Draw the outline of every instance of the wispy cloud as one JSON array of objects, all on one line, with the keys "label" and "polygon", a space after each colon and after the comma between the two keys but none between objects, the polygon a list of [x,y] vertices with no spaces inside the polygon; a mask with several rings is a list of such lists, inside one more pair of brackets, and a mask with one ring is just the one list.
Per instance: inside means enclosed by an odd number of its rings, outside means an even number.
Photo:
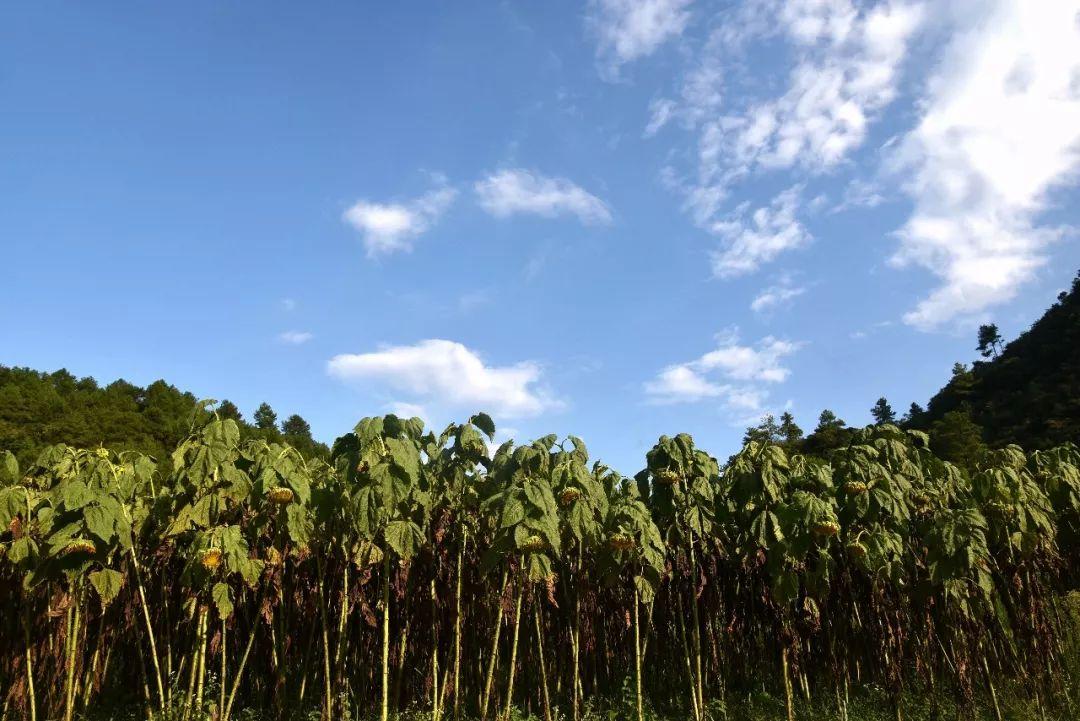
[{"label": "wispy cloud", "polygon": [[287,297],[280,300],[281,308],[287,312],[291,312],[295,310],[297,306],[297,301],[292,298]]},{"label": "wispy cloud", "polygon": [[723,278],[745,274],[758,269],[761,264],[771,261],[783,252],[805,246],[812,240],[812,236],[797,218],[796,214],[800,206],[801,186],[794,186],[776,196],[768,206],[759,207],[747,216],[748,207],[745,203],[726,219],[715,221],[710,227],[711,231],[726,240],[725,245],[712,253],[712,264],[714,275]]},{"label": "wispy cloud", "polygon": [[853,208],[874,208],[884,203],[886,199],[879,184],[874,182],[862,180],[857,178],[850,181],[845,188],[841,201],[829,210],[830,214],[840,213]]},{"label": "wispy cloud", "polygon": [[751,308],[754,312],[763,313],[786,304],[793,299],[804,294],[808,288],[795,285],[790,275],[785,273],[780,275],[776,283],[761,290],[751,303]]},{"label": "wispy cloud", "polygon": [[1080,6],[1075,1],[1001,0],[989,3],[962,2],[955,7],[954,35],[928,84],[920,122],[899,144],[895,170],[911,176],[905,186],[916,208],[897,234],[901,245],[891,260],[897,266],[919,265],[939,277],[940,285],[903,317],[906,324],[929,330],[949,321],[977,318],[986,308],[1011,299],[1045,261],[1044,247],[1062,235],[1061,229],[1039,225],[1039,213],[1048,207],[1050,190],[1075,181],[1080,163]]},{"label": "wispy cloud", "polygon": [[384,347],[368,353],[336,355],[328,363],[328,373],[342,380],[382,383],[395,392],[409,394],[412,398],[403,402],[470,411],[484,410],[501,417],[527,417],[563,407],[563,402],[553,397],[543,382],[542,368],[537,362],[525,361],[507,366],[488,366],[477,353],[460,343],[439,339],[428,339],[412,345]]},{"label": "wispy cloud", "polygon": [[382,203],[359,200],[343,214],[344,221],[360,232],[369,257],[411,250],[413,240],[431,227],[455,200],[458,191],[449,187],[439,187],[413,200],[401,202]]},{"label": "wispy cloud", "polygon": [[687,9],[693,0],[590,0],[586,17],[587,28],[597,41],[597,58],[601,76],[610,80],[618,79],[621,67],[625,64],[654,53],[661,45],[681,35],[690,19],[690,14]]},{"label": "wispy cloud", "polygon": [[650,119],[643,132],[643,137],[651,137],[657,133],[674,117],[677,106],[673,100],[662,98],[658,98],[653,100],[650,104]]},{"label": "wispy cloud", "polygon": [[573,215],[586,224],[609,224],[612,219],[610,211],[603,201],[574,183],[564,178],[544,176],[524,169],[509,169],[492,173],[474,185],[480,206],[491,215],[501,218],[523,213],[550,217]]},{"label": "wispy cloud", "polygon": [[314,335],[310,332],[293,330],[280,333],[278,337],[279,342],[290,345],[301,345],[306,343],[313,339]]},{"label": "wispy cloud", "polygon": [[767,336],[754,345],[741,345],[734,331],[721,334],[717,337],[717,347],[692,361],[670,365],[661,370],[656,377],[644,384],[645,393],[651,402],[659,404],[695,403],[707,400],[717,400],[726,409],[740,418],[753,417],[762,413],[769,394],[767,386],[784,382],[790,375],[789,369],[783,365],[783,360],[800,348],[802,344]]},{"label": "wispy cloud", "polygon": [[[869,126],[895,98],[901,70],[913,37],[924,21],[924,3],[889,0],[870,6],[850,0],[751,0],[736,10],[727,10],[682,81],[682,89],[674,109],[660,104],[661,116],[654,111],[650,127],[660,127],[670,117],[680,117],[684,126],[696,133],[696,172],[669,184],[685,194],[688,207],[697,223],[706,227],[715,220],[736,179],[758,172],[796,168],[812,175],[828,171],[842,162],[865,141]],[[754,92],[729,93],[729,104],[721,113],[720,88],[726,70],[740,63],[750,40],[784,37],[796,59],[782,94],[762,98]]]}]

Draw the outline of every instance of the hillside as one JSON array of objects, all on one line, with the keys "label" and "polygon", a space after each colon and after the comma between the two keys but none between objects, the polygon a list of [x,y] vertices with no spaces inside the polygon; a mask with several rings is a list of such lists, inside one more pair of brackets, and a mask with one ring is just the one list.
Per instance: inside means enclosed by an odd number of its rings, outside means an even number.
[{"label": "hillside", "polygon": [[925,412],[910,420],[915,427],[931,427],[954,411],[967,412],[975,423],[982,428],[983,440],[993,447],[1015,442],[1026,449],[1042,449],[1080,438],[1080,273],[1069,290],[1061,293],[1055,303],[1025,332],[995,353],[993,348],[986,351],[992,356],[990,360],[975,362],[970,369],[958,364],[951,379],[929,402]]},{"label": "hillside", "polygon": [[[0,449],[11,450],[24,468],[46,445],[62,443],[88,449],[102,445],[115,449],[140,451],[167,463],[170,453],[187,434],[200,410],[197,397],[159,379],[143,388],[120,379],[102,387],[92,378],[78,378],[64,369],[51,373],[0,365]],[[223,400],[218,414],[238,421],[242,437],[286,438],[306,456],[329,455],[328,447],[312,439],[308,423],[298,415],[289,416],[279,427],[274,411],[265,403],[254,413],[254,423],[246,422],[234,404]]]}]

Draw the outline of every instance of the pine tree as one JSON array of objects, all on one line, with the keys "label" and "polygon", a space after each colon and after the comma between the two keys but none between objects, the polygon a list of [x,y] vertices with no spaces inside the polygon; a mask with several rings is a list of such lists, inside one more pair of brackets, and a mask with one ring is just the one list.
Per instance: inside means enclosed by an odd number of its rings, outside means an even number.
[{"label": "pine tree", "polygon": [[817,426],[813,432],[805,441],[805,453],[823,453],[846,445],[851,434],[851,430],[846,427],[846,423],[830,410],[826,409],[820,413]]},{"label": "pine tree", "polygon": [[743,444],[753,441],[761,443],[774,443],[780,440],[780,429],[776,422],[775,417],[771,414],[766,414],[758,425],[754,426],[748,427],[744,435]]},{"label": "pine tree", "polygon": [[311,428],[309,423],[301,416],[297,414],[292,414],[282,424],[281,430],[284,435],[291,438],[311,439]]},{"label": "pine tree", "polygon": [[911,427],[918,428],[926,411],[916,402],[912,402],[908,410],[901,420],[901,424],[907,427]]},{"label": "pine tree", "polygon": [[978,334],[978,342],[977,349],[984,358],[995,358],[999,355],[1001,346],[1003,341],[996,324],[979,325]]},{"label": "pine tree", "polygon": [[264,402],[257,408],[254,414],[255,427],[263,430],[276,429],[277,421],[277,416],[268,403]]},{"label": "pine tree", "polygon": [[217,409],[218,416],[223,419],[231,419],[239,423],[243,423],[242,415],[238,407],[232,402],[226,399],[221,402]]},{"label": "pine tree", "polygon": [[781,416],[778,431],[780,439],[789,449],[794,448],[803,438],[803,430],[797,424],[793,416],[790,412],[785,411]]},{"label": "pine tree", "polygon": [[896,422],[896,414],[885,397],[880,397],[871,409],[871,413],[875,421],[875,425],[892,424]]}]

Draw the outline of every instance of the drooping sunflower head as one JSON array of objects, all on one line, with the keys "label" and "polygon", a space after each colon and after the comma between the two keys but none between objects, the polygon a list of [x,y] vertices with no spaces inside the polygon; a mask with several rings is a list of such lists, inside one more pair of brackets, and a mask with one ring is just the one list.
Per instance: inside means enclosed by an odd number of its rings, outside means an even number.
[{"label": "drooping sunflower head", "polygon": [[656,473],[656,481],[662,485],[671,486],[677,484],[680,480],[680,475],[676,471],[669,469],[664,469]]},{"label": "drooping sunflower head", "polygon": [[829,521],[820,522],[813,525],[811,530],[816,535],[822,537],[832,537],[837,535],[840,530],[839,524],[834,521],[829,520]]},{"label": "drooping sunflower head", "polygon": [[282,487],[277,487],[268,492],[268,497],[271,502],[277,505],[282,506],[287,505],[293,501],[294,497],[294,493],[290,488]]},{"label": "drooping sunflower head", "polygon": [[542,537],[538,535],[530,535],[521,546],[523,550],[530,552],[536,552],[541,551],[546,547],[546,543]]},{"label": "drooping sunflower head", "polygon": [[568,506],[579,499],[582,494],[579,488],[569,487],[560,492],[559,501],[562,506]]},{"label": "drooping sunflower head", "polygon": [[216,548],[205,549],[201,554],[200,559],[201,564],[207,571],[213,571],[220,565],[222,558],[221,550]]},{"label": "drooping sunflower head", "polygon": [[868,550],[861,542],[856,541],[848,544],[847,543],[846,550],[853,558],[860,559],[867,557]]},{"label": "drooping sunflower head", "polygon": [[76,555],[94,555],[97,550],[94,543],[85,539],[77,539],[71,541],[60,550],[60,556],[65,557]]}]

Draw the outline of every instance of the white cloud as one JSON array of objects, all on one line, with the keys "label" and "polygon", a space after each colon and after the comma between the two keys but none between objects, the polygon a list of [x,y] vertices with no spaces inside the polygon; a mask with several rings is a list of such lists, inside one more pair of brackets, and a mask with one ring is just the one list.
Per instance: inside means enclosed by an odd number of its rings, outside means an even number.
[{"label": "white cloud", "polygon": [[314,337],[312,333],[304,331],[286,331],[278,335],[278,340],[283,343],[291,345],[300,345],[308,342]]},{"label": "white cloud", "polygon": [[708,398],[719,397],[731,392],[731,386],[714,383],[707,380],[702,373],[694,369],[691,364],[669,366],[661,371],[655,379],[645,383],[645,391],[654,401],[662,403],[695,402]]},{"label": "white cloud", "polygon": [[554,217],[568,214],[577,216],[581,222],[588,224],[609,224],[612,219],[610,211],[603,201],[565,178],[546,177],[524,169],[510,169],[494,173],[474,185],[481,208],[496,217],[506,217],[519,213],[535,214],[547,217]]},{"label": "white cloud", "polygon": [[[896,95],[899,76],[910,42],[925,18],[924,2],[889,0],[870,6],[851,0],[755,0],[725,14],[684,79],[680,104],[667,114],[679,116],[697,135],[696,175],[679,184],[696,223],[707,227],[712,222],[735,179],[757,171],[797,167],[814,174],[825,172],[842,162],[865,141],[869,126]],[[742,98],[735,96],[721,115],[719,84],[724,71],[738,65],[749,39],[769,39],[778,35],[785,37],[796,59],[783,92],[773,97],[753,98],[757,88],[769,86],[759,79]]]},{"label": "white cloud", "polygon": [[805,293],[807,289],[802,286],[795,286],[789,274],[782,274],[777,283],[761,290],[751,303],[751,309],[755,312],[761,313],[785,304],[789,301]]},{"label": "white cloud", "polygon": [[908,42],[920,25],[924,14],[922,4],[903,2],[885,2],[861,11],[852,0],[800,0],[781,4],[779,19],[802,56],[790,75],[788,90],[781,97],[749,107],[745,115],[733,122],[733,148],[738,170],[746,170],[755,163],[765,167],[789,167],[798,164],[817,169],[835,165],[862,143],[873,114],[894,100],[899,68],[906,55]]},{"label": "white cloud", "polygon": [[930,79],[919,124],[898,143],[896,170],[913,174],[905,188],[914,200],[915,210],[897,234],[901,245],[891,261],[898,266],[919,265],[939,277],[941,284],[904,316],[905,323],[929,330],[951,320],[975,318],[989,306],[1009,300],[1045,261],[1044,248],[1063,231],[1038,225],[1038,214],[1048,206],[1048,193],[1075,180],[1080,164],[1080,4],[1074,0],[1034,2],[1029,0],[967,1],[954,6],[956,31]]},{"label": "white cloud", "polygon": [[659,98],[653,100],[650,104],[650,119],[646,127],[643,132],[643,137],[652,137],[669,122],[675,114],[676,106],[675,101],[669,99]]},{"label": "white cloud", "polygon": [[712,266],[714,274],[719,277],[729,277],[752,272],[784,252],[804,246],[812,240],[812,236],[798,220],[796,214],[800,204],[800,186],[794,186],[776,196],[770,205],[758,208],[746,218],[746,205],[741,206],[729,219],[713,222],[709,229],[727,241],[724,247],[712,253]]},{"label": "white cloud", "polygon": [[471,411],[483,410],[501,417],[519,417],[536,416],[546,411],[561,408],[564,403],[552,397],[542,382],[542,368],[536,363],[528,361],[508,366],[487,366],[479,355],[462,344],[448,340],[430,339],[408,346],[389,346],[370,353],[337,355],[328,361],[328,373],[342,380],[364,380],[384,383],[395,391],[410,394],[413,402]]},{"label": "white cloud", "polygon": [[874,208],[884,203],[886,199],[882,194],[880,186],[876,183],[855,178],[849,182],[844,191],[842,200],[828,211],[832,214],[839,213],[852,208]]},{"label": "white cloud", "polygon": [[281,301],[281,305],[283,309],[287,312],[291,312],[295,310],[297,306],[297,301],[292,298],[282,298]]},{"label": "white cloud", "polygon": [[400,203],[379,203],[360,200],[343,213],[344,221],[360,232],[369,257],[401,251],[411,251],[413,239],[428,230],[448,208],[457,196],[457,190],[447,187],[439,187],[414,200]]},{"label": "white cloud", "polygon": [[716,398],[729,412],[736,413],[741,418],[761,414],[768,397],[767,385],[783,383],[791,373],[782,363],[783,359],[798,350],[801,344],[768,336],[754,346],[741,345],[733,331],[719,335],[717,348],[692,361],[670,365],[660,371],[656,377],[644,384],[645,393],[651,402],[659,404],[693,403]]},{"label": "white cloud", "polygon": [[617,79],[621,65],[652,54],[664,43],[681,35],[691,17],[687,9],[693,0],[591,0],[586,19],[587,26],[597,41],[597,57],[600,64],[601,75],[609,79]]}]

